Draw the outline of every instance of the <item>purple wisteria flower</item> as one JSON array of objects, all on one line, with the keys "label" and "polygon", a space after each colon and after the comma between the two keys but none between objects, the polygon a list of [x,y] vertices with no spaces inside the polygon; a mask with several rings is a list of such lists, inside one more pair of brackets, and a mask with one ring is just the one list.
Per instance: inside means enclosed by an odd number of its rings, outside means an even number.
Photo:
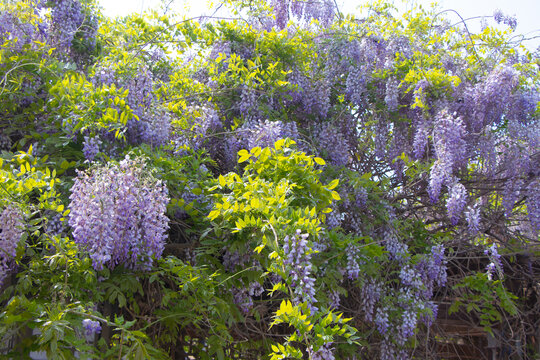
[{"label": "purple wisteria flower", "polygon": [[468,229],[471,234],[477,234],[480,228],[480,209],[477,202],[477,204],[468,207],[467,212],[466,210],[465,215],[468,225]]},{"label": "purple wisteria flower", "polygon": [[313,305],[316,301],[315,296],[315,280],[311,274],[311,270],[312,266],[311,261],[312,252],[308,245],[308,234],[303,234],[298,229],[293,237],[285,236],[283,249],[285,254],[284,264],[288,267],[291,280],[291,285],[294,292],[294,300],[296,304],[306,302],[313,312],[317,310]]},{"label": "purple wisteria flower", "polygon": [[85,332],[86,337],[90,337],[101,332],[102,329],[100,324],[99,321],[92,320],[90,319],[84,319],[82,322],[83,327]]},{"label": "purple wisteria flower", "polygon": [[540,177],[538,177],[530,183],[527,188],[527,195],[528,199],[527,204],[527,209],[529,216],[531,227],[536,234],[540,233]]},{"label": "purple wisteria flower", "polygon": [[416,130],[414,134],[413,145],[413,150],[415,158],[418,159],[422,158],[424,155],[426,147],[428,143],[428,139],[429,133],[428,124],[426,120],[422,118],[417,122],[416,126]]},{"label": "purple wisteria flower", "polygon": [[363,284],[361,291],[361,301],[362,309],[364,312],[364,317],[368,322],[373,320],[374,311],[376,303],[380,300],[382,292],[382,286],[377,280],[370,279]]},{"label": "purple wisteria flower", "polygon": [[453,170],[458,166],[465,164],[467,157],[467,151],[465,138],[466,134],[465,126],[461,118],[449,114],[447,110],[442,110],[437,117],[433,134],[433,140],[437,160],[433,166],[430,175],[430,179],[428,191],[431,199],[434,203],[438,200],[442,185],[451,183]]},{"label": "purple wisteria flower", "polygon": [[438,305],[432,301],[427,301],[425,304],[425,308],[430,310],[431,314],[425,313],[421,314],[420,319],[427,327],[431,326],[436,318],[437,318],[438,310]]},{"label": "purple wisteria flower", "polygon": [[327,214],[326,215],[326,220],[325,224],[326,224],[328,230],[334,229],[339,227],[341,224],[342,219],[342,215],[337,210],[333,210],[333,211]]},{"label": "purple wisteria flower", "polygon": [[493,14],[493,17],[496,23],[500,24],[502,23],[514,29],[517,27],[517,18],[514,16],[505,15],[500,9],[496,9]]},{"label": "purple wisteria flower", "polygon": [[249,312],[253,307],[253,300],[249,293],[247,289],[243,288],[232,287],[231,291],[233,295],[233,301],[240,309],[244,315],[248,314]]},{"label": "purple wisteria flower", "polygon": [[350,160],[350,150],[348,144],[343,135],[337,128],[328,124],[323,126],[321,130],[318,134],[319,147],[327,152],[327,159],[333,164],[337,166],[346,166]]},{"label": "purple wisteria flower", "polygon": [[449,196],[447,200],[446,204],[448,215],[451,219],[452,225],[456,225],[459,221],[467,200],[467,192],[464,186],[460,183],[456,182],[450,187]]},{"label": "purple wisteria flower", "polygon": [[491,261],[486,267],[488,277],[491,281],[493,273],[497,272],[497,273],[501,278],[504,272],[503,267],[501,260],[501,256],[498,252],[498,245],[494,242],[488,249],[484,250],[484,254],[489,257]]},{"label": "purple wisteria flower", "polygon": [[377,328],[380,334],[385,335],[387,332],[390,326],[388,314],[389,310],[387,307],[383,307],[385,308],[378,308],[374,321]]},{"label": "purple wisteria flower", "polygon": [[386,84],[386,90],[385,101],[389,110],[391,111],[395,111],[398,109],[399,103],[399,83],[397,80],[393,79],[389,79]]},{"label": "purple wisteria flower", "polygon": [[317,351],[312,353],[311,358],[313,360],[334,360],[335,358],[333,351],[334,352],[333,348],[331,348],[332,342],[328,342],[321,346]]},{"label": "purple wisteria flower", "polygon": [[71,196],[69,224],[73,229],[73,237],[76,243],[88,250],[93,261],[93,265],[96,270],[101,270],[104,265],[111,269],[122,263],[130,268],[150,268],[154,258],[159,258],[163,250],[168,228],[168,219],[165,213],[169,198],[165,184],[153,178],[144,167],[142,160],[138,159],[132,160],[127,156],[120,164],[97,167],[85,173],[80,172],[75,180]]},{"label": "purple wisteria flower", "polygon": [[357,259],[359,256],[359,252],[358,247],[354,244],[350,244],[347,246],[346,253],[347,259],[346,272],[349,279],[354,280],[358,279],[359,275],[360,269]]},{"label": "purple wisteria flower", "polygon": [[52,24],[52,28],[54,36],[54,42],[58,48],[69,49],[76,34],[79,30],[84,22],[85,16],[80,2],[73,0],[60,0],[53,2],[54,5],[51,12]]},{"label": "purple wisteria flower", "polygon": [[13,205],[9,205],[0,213],[0,287],[4,280],[15,265],[14,259],[16,255],[16,250],[19,242],[24,231],[23,228],[23,219],[19,210]]},{"label": "purple wisteria flower", "polygon": [[94,160],[96,155],[100,152],[99,146],[101,145],[101,142],[98,137],[91,137],[85,136],[84,138],[83,149],[83,153],[86,159],[90,162]]},{"label": "purple wisteria flower", "polygon": [[402,322],[400,330],[400,335],[402,335],[398,338],[401,339],[403,343],[409,338],[414,335],[414,330],[416,329],[417,321],[417,314],[413,311],[407,310],[403,313],[402,318]]},{"label": "purple wisteria flower", "polygon": [[490,262],[486,267],[486,272],[489,280],[492,280],[493,276],[493,274],[496,270],[496,267],[494,263],[492,262]]},{"label": "purple wisteria flower", "polygon": [[401,263],[404,262],[409,253],[408,250],[408,245],[400,241],[392,231],[385,231],[384,236],[385,246],[391,260],[395,260]]}]

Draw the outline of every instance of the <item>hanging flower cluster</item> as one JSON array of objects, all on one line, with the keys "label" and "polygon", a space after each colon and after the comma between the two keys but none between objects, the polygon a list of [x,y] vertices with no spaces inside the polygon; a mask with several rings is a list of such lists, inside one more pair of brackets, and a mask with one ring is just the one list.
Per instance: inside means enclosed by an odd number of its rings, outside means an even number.
[{"label": "hanging flower cluster", "polygon": [[312,304],[316,302],[315,295],[315,280],[310,273],[312,268],[311,259],[312,254],[308,246],[308,234],[303,234],[298,229],[293,237],[285,236],[283,248],[285,253],[285,265],[289,267],[290,275],[295,296],[295,302],[298,303],[306,302],[312,310],[317,310]]},{"label": "hanging flower cluster", "polygon": [[14,267],[14,260],[16,253],[16,249],[23,233],[23,222],[22,217],[18,209],[12,205],[8,205],[0,214],[0,287],[8,274],[8,272]]},{"label": "hanging flower cluster", "polygon": [[87,249],[93,261],[93,265],[96,270],[101,270],[104,265],[111,269],[118,265],[122,264],[130,268],[150,268],[154,257],[159,258],[163,250],[168,228],[168,219],[165,213],[169,199],[166,185],[148,174],[141,159],[131,159],[127,157],[117,165],[111,165],[95,168],[88,172],[79,174],[72,189],[69,224],[73,229],[73,235],[75,242]]}]

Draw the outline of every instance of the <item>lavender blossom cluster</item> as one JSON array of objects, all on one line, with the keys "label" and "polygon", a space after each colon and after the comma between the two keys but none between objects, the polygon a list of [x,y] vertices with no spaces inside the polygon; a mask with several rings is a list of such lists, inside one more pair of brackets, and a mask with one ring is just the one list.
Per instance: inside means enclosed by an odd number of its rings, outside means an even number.
[{"label": "lavender blossom cluster", "polygon": [[85,16],[80,2],[73,0],[59,0],[54,3],[51,14],[53,27],[57,43],[58,43],[58,48],[69,49],[76,33],[78,32],[84,22]]},{"label": "lavender blossom cluster", "polygon": [[389,258],[403,264],[409,254],[408,245],[400,241],[397,237],[392,230],[386,230],[383,235],[385,240],[385,246],[389,254]]},{"label": "lavender blossom cluster", "polygon": [[319,132],[317,137],[319,142],[319,148],[327,152],[327,159],[333,164],[337,166],[346,166],[350,161],[350,150],[347,142],[342,133],[335,127],[329,124],[325,124]]},{"label": "lavender blossom cluster", "polygon": [[377,281],[372,279],[368,279],[363,285],[361,291],[362,296],[361,303],[362,309],[364,312],[364,318],[368,321],[373,321],[374,310],[376,305],[379,301],[383,293],[383,289],[381,284]]},{"label": "lavender blossom cluster", "polygon": [[97,167],[87,172],[79,172],[71,191],[70,215],[68,221],[73,230],[73,237],[76,243],[86,249],[89,253],[95,269],[100,270],[105,266],[111,269],[121,264],[129,268],[146,269],[152,266],[153,258],[159,258],[162,254],[169,225],[165,211],[169,200],[167,188],[165,184],[149,175],[141,159],[131,159],[127,156],[120,164]]},{"label": "lavender blossom cluster", "polygon": [[83,327],[85,332],[86,337],[90,337],[101,332],[102,329],[100,323],[97,321],[89,319],[84,319],[82,322]]},{"label": "lavender blossom cluster", "polygon": [[491,281],[494,273],[497,273],[501,278],[504,272],[503,265],[501,261],[501,256],[498,252],[498,245],[494,242],[489,248],[484,251],[484,254],[489,257],[490,263],[486,267],[488,277]]},{"label": "lavender blossom cluster", "polygon": [[7,11],[0,11],[0,41],[8,40],[8,42],[3,44],[4,49],[10,48],[12,50],[17,51],[21,51],[25,45],[30,45],[35,40],[39,40],[43,41],[44,37],[38,32],[36,32],[37,29],[31,24],[26,22],[26,23],[21,22],[15,15]]},{"label": "lavender blossom cluster", "polygon": [[316,351],[312,353],[311,358],[313,360],[335,360],[334,351],[335,350],[331,347],[332,343],[328,342],[323,345]]},{"label": "lavender blossom cluster", "polygon": [[120,88],[124,88],[128,90],[128,94],[126,98],[126,104],[132,109],[134,117],[128,120],[126,126],[128,141],[133,144],[138,144],[145,143],[154,146],[160,146],[165,144],[170,140],[171,134],[171,117],[169,113],[163,109],[152,106],[155,99],[153,92],[154,80],[152,73],[145,66],[138,70],[136,75],[129,76],[120,74],[111,67],[105,67],[97,69],[91,80],[94,86],[110,86],[114,85]]},{"label": "lavender blossom cluster", "polygon": [[468,229],[470,233],[474,235],[478,233],[480,229],[480,208],[477,203],[472,206],[469,206],[466,212],[465,213],[466,220],[468,225]]},{"label": "lavender blossom cluster", "polygon": [[279,30],[284,29],[287,25],[289,19],[293,16],[308,23],[312,18],[318,21],[323,25],[329,25],[333,19],[336,11],[335,4],[330,0],[316,0],[307,2],[299,0],[272,0],[271,5],[273,6],[277,26]]},{"label": "lavender blossom cluster", "polygon": [[284,244],[283,248],[285,255],[284,264],[288,267],[291,280],[291,285],[294,292],[294,301],[298,304],[306,302],[313,312],[317,310],[313,305],[316,301],[315,296],[315,280],[310,273],[312,268],[311,259],[312,254],[308,245],[308,234],[302,234],[301,230],[297,230],[295,235],[290,237],[287,235],[284,239]]},{"label": "lavender blossom cluster", "polygon": [[467,192],[464,186],[456,181],[450,188],[449,195],[446,204],[448,214],[451,220],[451,225],[456,225],[459,221],[467,200]]},{"label": "lavender blossom cluster", "polygon": [[23,226],[23,219],[19,210],[13,205],[9,205],[3,209],[0,215],[0,287],[9,273],[13,268],[15,264],[14,259],[16,255],[16,250],[19,242],[24,231]]},{"label": "lavender blossom cluster", "polygon": [[433,167],[430,175],[429,194],[433,202],[437,201],[439,197],[442,185],[451,183],[453,170],[464,163],[467,157],[467,150],[465,138],[466,134],[466,130],[461,118],[453,115],[449,114],[447,110],[442,110],[437,117],[433,134],[433,139],[437,161]]},{"label": "lavender blossom cluster", "polygon": [[505,15],[500,9],[494,10],[493,17],[496,23],[500,24],[502,23],[514,29],[517,27],[517,18],[514,16]]},{"label": "lavender blossom cluster", "polygon": [[96,155],[100,152],[99,146],[101,145],[101,140],[96,136],[92,137],[86,136],[84,138],[83,149],[83,153],[86,159],[91,162],[95,159]]},{"label": "lavender blossom cluster", "polygon": [[[383,337],[381,358],[390,359],[399,358],[408,359],[409,355],[403,350],[403,346],[414,334],[419,322],[423,322],[426,326],[430,326],[433,322],[437,315],[437,305],[431,300],[435,286],[445,286],[447,278],[447,262],[444,255],[445,249],[441,244],[431,247],[431,252],[420,257],[419,261],[415,265],[407,264],[403,265],[403,256],[409,253],[403,249],[398,250],[402,255],[399,260],[390,254],[390,257],[400,262],[399,281],[399,288],[394,290],[384,288],[376,282],[372,280],[366,282],[362,290],[363,308],[366,320],[374,323],[378,331]],[[396,240],[394,239],[391,246],[391,252],[396,252]]]},{"label": "lavender blossom cluster", "polygon": [[426,300],[429,300],[433,294],[434,285],[442,286],[446,286],[447,276],[447,262],[444,255],[445,249],[443,245],[436,245],[431,248],[431,254],[424,256],[415,267],[415,271],[418,275],[420,277],[422,286],[418,288],[420,296]]},{"label": "lavender blossom cluster", "polygon": [[61,234],[65,231],[67,227],[65,223],[66,222],[61,213],[49,213],[49,215],[46,223],[44,228],[45,232],[51,236],[57,236]]},{"label": "lavender blossom cluster", "polygon": [[297,140],[299,136],[295,121],[286,123],[279,120],[274,121],[266,120],[248,120],[233,134],[229,137],[227,142],[228,148],[229,160],[236,162],[236,153],[242,148],[252,149],[254,147],[272,147],[277,140],[287,138]]},{"label": "lavender blossom cluster", "polygon": [[293,105],[298,105],[300,109],[313,116],[321,118],[326,118],[331,107],[330,98],[330,90],[331,90],[329,81],[325,78],[320,79],[318,74],[314,73],[310,74],[301,73],[298,69],[294,69],[289,75],[288,82],[296,88],[290,92]]},{"label": "lavender blossom cluster", "polygon": [[347,262],[346,269],[347,276],[350,280],[354,280],[358,279],[360,272],[360,268],[357,260],[360,254],[358,247],[354,244],[349,244],[346,249],[347,258]]},{"label": "lavender blossom cluster", "polygon": [[253,306],[254,305],[252,297],[249,294],[247,289],[245,288],[241,288],[233,287],[231,290],[233,297],[233,302],[239,307],[243,314],[248,314],[249,311]]},{"label": "lavender blossom cluster", "polygon": [[446,285],[447,273],[446,261],[444,254],[445,248],[441,245],[436,245],[431,248],[431,254],[425,256],[413,267],[406,267],[402,269],[400,273],[401,285],[397,298],[396,304],[401,314],[399,325],[386,334],[388,339],[392,337],[397,345],[402,346],[406,343],[409,338],[413,336],[419,320],[423,322],[426,326],[430,326],[437,315],[437,305],[430,300],[432,298],[435,285],[442,286]]}]

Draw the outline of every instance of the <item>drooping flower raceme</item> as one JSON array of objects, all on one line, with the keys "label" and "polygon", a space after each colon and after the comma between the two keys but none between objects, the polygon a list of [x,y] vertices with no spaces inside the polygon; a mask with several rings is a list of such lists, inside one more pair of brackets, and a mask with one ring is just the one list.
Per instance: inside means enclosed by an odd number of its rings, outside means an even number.
[{"label": "drooping flower raceme", "polygon": [[248,290],[244,288],[240,288],[234,287],[231,290],[231,291],[233,295],[233,300],[234,302],[240,309],[244,314],[248,314],[249,310],[253,307],[253,301],[252,297],[248,294]]},{"label": "drooping flower raceme", "polygon": [[489,257],[491,261],[486,267],[488,277],[491,281],[493,272],[498,272],[499,277],[503,277],[503,265],[501,260],[501,256],[498,252],[498,245],[494,242],[488,249],[484,250],[484,254]]},{"label": "drooping flower raceme", "polygon": [[400,241],[392,231],[384,231],[384,236],[385,246],[391,260],[395,260],[401,263],[404,262],[408,254],[408,245]]},{"label": "drooping flower raceme", "polygon": [[398,109],[399,103],[399,82],[394,79],[389,79],[387,83],[386,84],[386,94],[385,99],[384,99],[390,111],[395,111]]},{"label": "drooping flower raceme", "polygon": [[527,188],[527,199],[528,197],[527,205],[531,228],[536,234],[540,233],[540,178],[537,177],[534,181],[531,182]]},{"label": "drooping flower raceme", "polygon": [[87,249],[93,261],[93,265],[96,270],[101,270],[104,265],[112,269],[119,264],[123,264],[130,268],[148,268],[152,265],[153,257],[159,258],[163,250],[168,228],[168,219],[165,214],[167,204],[169,200],[167,188],[162,182],[152,177],[144,167],[144,163],[139,159],[132,160],[127,156],[120,164],[97,167],[85,173],[80,172],[75,180],[71,196],[69,224],[73,229],[73,237],[75,242]]},{"label": "drooping flower raceme", "polygon": [[321,130],[318,135],[318,139],[320,148],[325,150],[328,154],[327,159],[333,164],[337,166],[344,166],[348,164],[350,159],[349,147],[342,133],[335,127],[330,125],[326,125]]},{"label": "drooping flower raceme", "polygon": [[99,334],[101,331],[101,327],[100,322],[89,319],[84,319],[82,323],[85,331],[85,335],[90,336],[94,335],[95,334]]},{"label": "drooping flower raceme", "polygon": [[357,246],[353,244],[349,244],[347,247],[347,263],[346,270],[348,278],[352,280],[358,279],[360,271],[360,268],[357,259],[359,255],[359,251]]},{"label": "drooping flower raceme", "polygon": [[334,349],[332,348],[331,347],[332,343],[330,343],[332,342],[326,343],[322,346],[316,351],[312,353],[311,359],[316,360],[333,360],[335,359],[334,352],[333,354]]},{"label": "drooping flower raceme", "polygon": [[414,330],[416,329],[417,321],[417,315],[414,311],[406,310],[402,315],[402,324],[400,329],[400,333],[399,342],[405,342],[409,338],[414,335]]},{"label": "drooping flower raceme", "polygon": [[315,295],[315,280],[311,274],[311,257],[312,255],[308,246],[307,234],[301,234],[301,230],[297,230],[295,235],[291,237],[287,236],[285,237],[283,246],[285,254],[284,264],[290,268],[290,276],[292,280],[291,286],[294,288],[295,303],[299,303],[306,302],[313,311],[317,309],[312,304],[316,302]]},{"label": "drooping flower raceme", "polygon": [[505,15],[500,9],[496,9],[493,14],[493,17],[496,23],[499,24],[503,23],[503,24],[507,25],[513,29],[517,28],[517,18],[514,16]]},{"label": "drooping flower raceme", "polygon": [[428,190],[430,197],[433,202],[437,201],[439,197],[442,185],[451,183],[451,175],[453,171],[457,166],[462,165],[466,162],[467,157],[465,136],[466,132],[465,126],[461,118],[449,114],[447,110],[442,110],[437,117],[433,134],[433,138],[434,148],[437,160],[432,168],[430,175],[430,181]]},{"label": "drooping flower raceme", "polygon": [[101,144],[101,142],[98,137],[91,137],[85,136],[83,146],[83,153],[85,157],[88,161],[93,161],[96,156],[100,151],[99,147]]},{"label": "drooping flower raceme", "polygon": [[468,230],[473,234],[479,233],[478,232],[480,228],[480,208],[478,207],[478,203],[477,203],[472,206],[469,206],[467,211],[465,212],[466,218],[468,225]]},{"label": "drooping flower raceme", "polygon": [[451,219],[452,225],[456,225],[459,221],[467,200],[467,192],[465,187],[461,183],[456,182],[450,187],[449,196],[446,204],[448,215]]},{"label": "drooping flower raceme", "polygon": [[80,2],[73,0],[60,0],[53,2],[53,5],[51,15],[55,37],[55,46],[64,49],[69,49],[76,33],[77,33],[83,24],[85,16]]},{"label": "drooping flower raceme", "polygon": [[383,292],[382,287],[380,283],[372,279],[370,279],[364,284],[361,290],[361,301],[362,309],[364,312],[364,316],[367,321],[373,321],[374,310],[376,304],[380,299]]},{"label": "drooping flower raceme", "polygon": [[389,312],[388,308],[378,308],[374,321],[377,328],[380,334],[385,335],[390,325],[388,316],[388,312]]},{"label": "drooping flower raceme", "polygon": [[14,259],[16,255],[16,249],[23,233],[23,222],[21,214],[15,206],[9,205],[0,213],[0,286],[1,286],[5,278],[14,265]]}]

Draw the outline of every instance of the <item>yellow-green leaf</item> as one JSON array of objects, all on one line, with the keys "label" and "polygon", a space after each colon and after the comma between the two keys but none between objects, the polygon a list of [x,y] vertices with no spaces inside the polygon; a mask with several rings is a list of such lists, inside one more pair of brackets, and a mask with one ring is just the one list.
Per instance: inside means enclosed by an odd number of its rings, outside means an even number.
[{"label": "yellow-green leaf", "polygon": [[335,179],[331,181],[327,186],[328,189],[332,190],[337,187],[339,183],[339,179]]},{"label": "yellow-green leaf", "polygon": [[225,178],[221,175],[220,174],[218,178],[219,184],[221,187],[225,187],[226,183],[226,182]]},{"label": "yellow-green leaf", "polygon": [[257,209],[259,206],[259,200],[256,198],[252,198],[250,202],[252,208]]},{"label": "yellow-green leaf", "polygon": [[220,214],[220,212],[216,210],[214,210],[210,212],[208,216],[209,219],[212,220],[216,219]]},{"label": "yellow-green leaf", "polygon": [[247,150],[243,149],[239,151],[238,154],[240,157],[238,161],[240,163],[247,161],[251,156],[251,155]]}]

